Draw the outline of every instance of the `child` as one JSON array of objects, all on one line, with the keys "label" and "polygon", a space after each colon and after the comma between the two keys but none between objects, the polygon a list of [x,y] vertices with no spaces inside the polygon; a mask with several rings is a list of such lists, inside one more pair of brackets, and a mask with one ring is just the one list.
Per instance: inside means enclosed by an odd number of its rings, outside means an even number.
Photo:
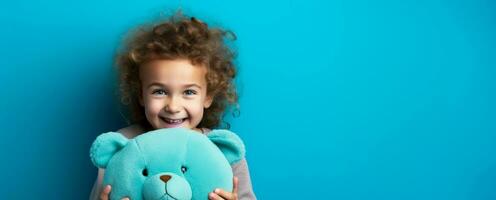
[{"label": "child", "polygon": [[[188,18],[180,13],[171,17],[163,23],[142,28],[131,37],[123,51],[117,58],[117,65],[120,76],[121,101],[129,108],[133,125],[116,131],[130,139],[142,133],[161,128],[183,127],[195,130],[200,134],[208,134],[209,130],[219,126],[222,115],[228,105],[237,103],[237,96],[233,81],[236,72],[233,64],[234,54],[224,43],[224,39],[235,39],[234,33],[215,28],[209,27],[204,23],[194,18]],[[234,177],[234,191],[215,190],[208,194],[209,199],[256,199],[252,189],[248,167],[246,159],[232,165]],[[108,195],[111,191],[111,186],[103,186],[104,169],[99,169],[97,179],[91,193],[90,199],[108,199]]]}]

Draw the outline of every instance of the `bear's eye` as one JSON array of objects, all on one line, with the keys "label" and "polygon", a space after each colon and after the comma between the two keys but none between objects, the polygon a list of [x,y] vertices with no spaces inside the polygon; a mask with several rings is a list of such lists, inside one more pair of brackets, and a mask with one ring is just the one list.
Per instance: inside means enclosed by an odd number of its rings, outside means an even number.
[{"label": "bear's eye", "polygon": [[145,167],[145,170],[144,168],[142,172],[143,176],[148,176],[148,171]]},{"label": "bear's eye", "polygon": [[187,170],[188,169],[184,166],[182,166],[181,169],[182,173],[185,173]]}]

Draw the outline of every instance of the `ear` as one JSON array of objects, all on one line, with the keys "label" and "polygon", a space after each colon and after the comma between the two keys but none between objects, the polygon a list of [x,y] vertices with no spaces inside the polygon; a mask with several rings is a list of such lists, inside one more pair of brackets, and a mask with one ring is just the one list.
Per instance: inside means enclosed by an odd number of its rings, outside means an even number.
[{"label": "ear", "polygon": [[207,134],[207,137],[220,149],[227,159],[231,165],[245,158],[245,147],[241,139],[234,133],[228,130],[216,129]]},{"label": "ear", "polygon": [[119,133],[113,132],[103,133],[103,134],[99,135],[93,143],[90,149],[90,156],[93,163],[96,167],[102,168],[106,168],[107,165],[111,158],[127,144],[129,140]]},{"label": "ear", "polygon": [[205,100],[204,103],[204,107],[205,109],[210,107],[213,102],[213,100],[214,96],[212,95],[207,95]]}]

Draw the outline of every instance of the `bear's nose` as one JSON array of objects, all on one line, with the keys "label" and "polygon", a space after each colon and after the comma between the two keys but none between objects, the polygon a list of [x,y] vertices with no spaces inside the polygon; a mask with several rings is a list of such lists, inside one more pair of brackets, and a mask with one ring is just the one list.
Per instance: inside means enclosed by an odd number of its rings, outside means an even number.
[{"label": "bear's nose", "polygon": [[171,178],[171,176],[169,175],[161,175],[160,178],[164,183],[167,183]]}]

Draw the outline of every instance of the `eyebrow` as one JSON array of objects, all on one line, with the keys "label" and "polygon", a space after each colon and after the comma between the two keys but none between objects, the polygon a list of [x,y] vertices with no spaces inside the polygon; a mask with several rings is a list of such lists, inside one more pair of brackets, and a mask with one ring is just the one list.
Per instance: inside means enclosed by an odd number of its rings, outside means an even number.
[{"label": "eyebrow", "polygon": [[[149,84],[147,88],[149,88],[153,86],[158,86],[167,88],[168,86],[164,84],[158,82],[154,82],[150,84]],[[186,84],[182,87],[185,88],[194,87],[198,87],[200,90],[201,88],[202,87],[197,84],[193,83],[189,84]]]}]

